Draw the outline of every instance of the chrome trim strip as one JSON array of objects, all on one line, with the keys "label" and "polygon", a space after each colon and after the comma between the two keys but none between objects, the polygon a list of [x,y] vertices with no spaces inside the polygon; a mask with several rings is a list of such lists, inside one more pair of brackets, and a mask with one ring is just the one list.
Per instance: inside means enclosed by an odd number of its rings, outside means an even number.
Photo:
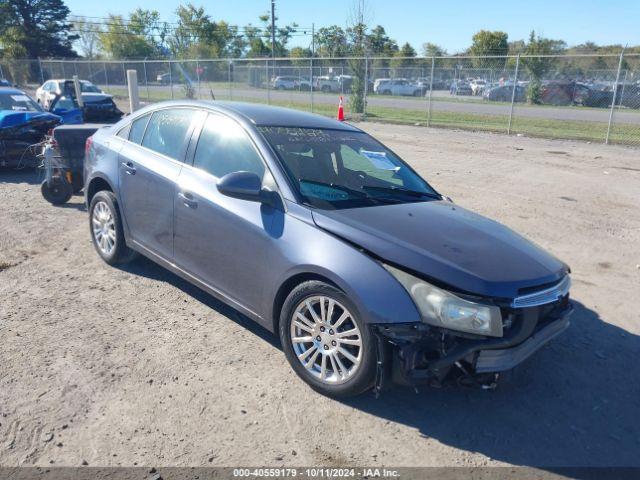
[{"label": "chrome trim strip", "polygon": [[537,306],[555,302],[568,293],[571,286],[571,279],[567,274],[559,283],[552,287],[536,292],[514,298],[511,304],[511,308],[521,308]]}]

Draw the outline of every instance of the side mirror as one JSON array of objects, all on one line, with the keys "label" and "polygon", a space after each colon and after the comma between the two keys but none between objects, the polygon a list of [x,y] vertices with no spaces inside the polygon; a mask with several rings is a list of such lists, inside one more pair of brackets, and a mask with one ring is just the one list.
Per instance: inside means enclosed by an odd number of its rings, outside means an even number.
[{"label": "side mirror", "polygon": [[220,179],[217,184],[218,191],[224,195],[234,198],[257,202],[271,203],[267,199],[267,192],[262,190],[262,182],[259,176],[254,173],[243,171],[228,173]]}]

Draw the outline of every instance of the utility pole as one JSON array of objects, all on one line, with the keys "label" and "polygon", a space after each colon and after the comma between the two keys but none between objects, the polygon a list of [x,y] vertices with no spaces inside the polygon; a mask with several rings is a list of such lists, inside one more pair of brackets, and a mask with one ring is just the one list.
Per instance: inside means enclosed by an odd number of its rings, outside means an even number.
[{"label": "utility pole", "polygon": [[271,0],[271,40],[272,58],[274,62],[274,68],[275,66],[275,56],[276,58],[275,51],[275,0]]}]

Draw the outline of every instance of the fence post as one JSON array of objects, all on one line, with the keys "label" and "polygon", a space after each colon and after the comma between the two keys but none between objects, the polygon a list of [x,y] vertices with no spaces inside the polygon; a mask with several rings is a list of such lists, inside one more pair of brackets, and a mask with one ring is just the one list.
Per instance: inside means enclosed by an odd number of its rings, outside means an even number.
[{"label": "fence post", "polygon": [[507,134],[510,135],[512,126],[513,113],[514,109],[515,98],[517,87],[520,59],[520,54],[518,54],[516,60],[516,65],[515,69],[514,82],[512,92],[511,102],[510,109]]},{"label": "fence post", "polygon": [[[44,84],[44,76],[41,59],[38,56],[38,62],[40,74],[41,84]],[[1,76],[1,72],[0,70],[0,74]]]},{"label": "fence post", "polygon": [[139,96],[137,76],[137,70],[131,69],[126,71],[128,88],[130,108],[130,113],[134,113],[139,107]]},{"label": "fence post", "polygon": [[313,56],[311,56],[310,59],[310,95],[311,113],[315,112],[314,111],[314,92],[313,71]]},{"label": "fence post", "polygon": [[620,80],[620,75],[623,61],[624,47],[620,55],[615,84],[613,92],[613,97],[610,111],[607,131],[605,140],[605,144],[609,144],[611,130],[613,121],[615,105],[617,96],[619,80]]},{"label": "fence post", "polygon": [[200,99],[201,97],[201,87],[200,70],[199,61],[196,61],[196,66],[197,84],[198,84],[197,91],[197,98]]},{"label": "fence post", "polygon": [[270,96],[270,88],[269,69],[269,61],[267,58],[266,62],[266,66],[265,75],[266,79],[267,95],[267,102],[270,106],[271,101]]},{"label": "fence post", "polygon": [[169,59],[168,65],[169,63],[169,81],[170,85],[171,99],[174,100],[173,82],[172,75],[172,63]]},{"label": "fence post", "polygon": [[231,71],[232,62],[230,59],[228,62],[228,83],[229,95],[229,99],[232,100],[232,69]]},{"label": "fence post", "polygon": [[364,84],[363,107],[363,115],[362,119],[364,120],[366,119],[367,109],[367,105],[368,83],[368,55],[365,55],[365,67]]},{"label": "fence post", "polygon": [[143,70],[145,83],[145,87],[147,96],[147,102],[150,102],[150,96],[148,82],[147,77],[146,58],[143,61]]},{"label": "fence post", "polygon": [[431,56],[431,68],[430,81],[428,99],[427,125],[429,128],[431,124],[432,108],[432,94],[434,77],[435,61],[435,57]]}]

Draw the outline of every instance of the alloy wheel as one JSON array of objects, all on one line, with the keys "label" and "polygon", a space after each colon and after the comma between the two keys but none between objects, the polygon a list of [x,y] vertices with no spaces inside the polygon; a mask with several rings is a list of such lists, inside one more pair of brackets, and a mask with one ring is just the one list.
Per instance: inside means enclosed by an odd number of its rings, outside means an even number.
[{"label": "alloy wheel", "polygon": [[115,221],[112,213],[109,207],[105,202],[100,201],[95,204],[92,215],[92,230],[96,244],[102,253],[106,255],[110,255],[114,249],[116,240]]},{"label": "alloy wheel", "polygon": [[357,371],[360,367],[363,355],[363,349],[361,333],[351,313],[344,305],[329,296],[312,296],[301,301],[294,311],[290,328],[292,347],[302,366],[314,377],[324,383],[336,385],[348,381]]}]

